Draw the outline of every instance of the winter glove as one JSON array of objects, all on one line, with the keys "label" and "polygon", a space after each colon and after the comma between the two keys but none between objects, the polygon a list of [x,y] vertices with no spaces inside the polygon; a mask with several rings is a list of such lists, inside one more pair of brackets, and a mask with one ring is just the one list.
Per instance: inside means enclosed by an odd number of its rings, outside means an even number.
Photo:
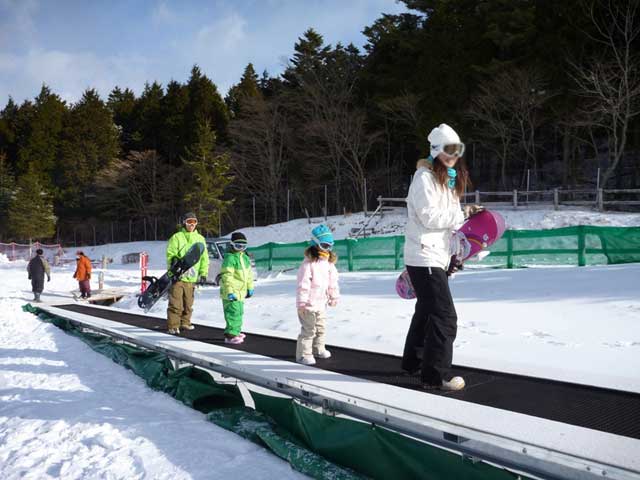
[{"label": "winter glove", "polygon": [[449,266],[446,272],[447,276],[452,276],[457,272],[464,269],[462,261],[460,261],[455,255],[450,258],[452,259],[451,260]]},{"label": "winter glove", "polygon": [[28,280],[31,280],[31,275],[28,275]]},{"label": "winter glove", "polygon": [[198,282],[199,285],[205,285],[207,281],[207,277],[205,276],[200,276]]},{"label": "winter glove", "polygon": [[297,310],[297,311],[299,318],[302,318],[305,312],[306,312],[306,308],[304,307],[299,307]]},{"label": "winter glove", "polygon": [[253,296],[254,292],[254,290],[252,289],[248,289],[250,290],[247,290],[246,298],[249,298]]},{"label": "winter glove", "polygon": [[47,276],[47,282],[50,282],[51,278],[50,276]]},{"label": "winter glove", "polygon": [[77,279],[77,276],[75,272],[73,275],[74,280],[76,277]]},{"label": "winter glove", "polygon": [[233,293],[229,293],[227,298],[228,298],[229,301],[237,301],[237,297]]},{"label": "winter glove", "polygon": [[486,209],[483,206],[474,204],[472,205],[465,205],[463,208],[464,215],[465,219],[467,219],[476,214]]},{"label": "winter glove", "polygon": [[338,303],[339,302],[335,299],[331,299],[328,301],[328,305],[331,307],[336,307]]},{"label": "winter glove", "polygon": [[87,276],[87,280],[89,280],[91,278],[91,274],[89,273],[87,273],[86,278]]}]

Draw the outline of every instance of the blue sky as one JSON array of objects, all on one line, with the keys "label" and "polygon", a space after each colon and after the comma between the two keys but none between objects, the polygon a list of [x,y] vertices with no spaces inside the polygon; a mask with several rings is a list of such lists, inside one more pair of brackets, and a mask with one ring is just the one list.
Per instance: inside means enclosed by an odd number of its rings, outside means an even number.
[{"label": "blue sky", "polygon": [[197,63],[218,86],[223,93],[238,80],[247,62],[252,62],[259,73],[266,69],[272,74],[281,73],[288,58],[292,56],[294,44],[307,28],[313,27],[323,35],[327,43],[353,43],[360,47],[364,44],[363,28],[373,23],[382,13],[398,13],[406,10],[404,5],[393,0],[128,0],[0,0],[0,108],[4,107],[10,95],[18,102],[37,96],[43,81],[68,102],[76,102],[87,87],[94,87],[105,98],[114,86],[130,87],[139,95],[145,82],[157,80],[164,85],[170,80],[186,81],[192,65]]}]

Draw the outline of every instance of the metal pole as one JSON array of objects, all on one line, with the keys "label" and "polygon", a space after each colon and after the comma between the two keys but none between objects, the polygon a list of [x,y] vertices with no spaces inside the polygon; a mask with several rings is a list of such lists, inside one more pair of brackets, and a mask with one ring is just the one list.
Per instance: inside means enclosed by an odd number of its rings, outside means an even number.
[{"label": "metal pole", "polygon": [[530,169],[527,169],[527,191],[526,202],[528,206],[529,200],[530,180]]},{"label": "metal pole", "polygon": [[601,171],[600,167],[598,167],[597,172],[597,178],[596,187],[596,191],[600,189],[600,171]]},{"label": "metal pole", "polygon": [[598,210],[600,211],[604,211],[604,190],[602,189],[598,189],[597,194],[598,206]]},{"label": "metal pole", "polygon": [[325,222],[327,219],[327,186],[325,183],[324,188],[324,214]]},{"label": "metal pole", "polygon": [[367,213],[367,184],[366,179],[365,177],[363,185],[364,189],[363,196],[364,202],[364,213],[366,217]]},{"label": "metal pole", "polygon": [[255,200],[255,196],[253,196],[253,225],[255,228],[256,224],[256,213]]},{"label": "metal pole", "polygon": [[290,219],[290,191],[291,190],[287,189],[287,223]]}]

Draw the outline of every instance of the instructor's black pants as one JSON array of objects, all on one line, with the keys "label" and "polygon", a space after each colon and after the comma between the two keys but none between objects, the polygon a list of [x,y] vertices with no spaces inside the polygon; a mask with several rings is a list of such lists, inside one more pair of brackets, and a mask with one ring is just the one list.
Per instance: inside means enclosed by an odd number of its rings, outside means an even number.
[{"label": "instructor's black pants", "polygon": [[416,371],[420,366],[420,360],[417,354],[420,347],[423,347],[421,376],[424,383],[432,385],[440,385],[443,380],[449,380],[449,370],[452,364],[453,346],[457,331],[457,317],[448,283],[448,277],[443,269],[435,267],[424,267],[406,266],[417,297],[414,315],[406,338],[402,361],[402,368],[410,372]]}]

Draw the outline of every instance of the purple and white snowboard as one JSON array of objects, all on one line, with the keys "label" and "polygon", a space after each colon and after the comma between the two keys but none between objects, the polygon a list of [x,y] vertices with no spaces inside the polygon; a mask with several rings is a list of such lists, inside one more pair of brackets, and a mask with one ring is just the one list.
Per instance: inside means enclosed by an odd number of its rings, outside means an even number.
[{"label": "purple and white snowboard", "polygon": [[[453,234],[451,245],[451,265],[460,265],[468,259],[476,255],[497,241],[504,233],[506,227],[504,219],[499,213],[486,210],[484,210],[469,218],[460,229]],[[408,299],[414,299],[416,295],[407,271],[405,269],[397,278],[395,287],[397,293],[401,298]]]}]

